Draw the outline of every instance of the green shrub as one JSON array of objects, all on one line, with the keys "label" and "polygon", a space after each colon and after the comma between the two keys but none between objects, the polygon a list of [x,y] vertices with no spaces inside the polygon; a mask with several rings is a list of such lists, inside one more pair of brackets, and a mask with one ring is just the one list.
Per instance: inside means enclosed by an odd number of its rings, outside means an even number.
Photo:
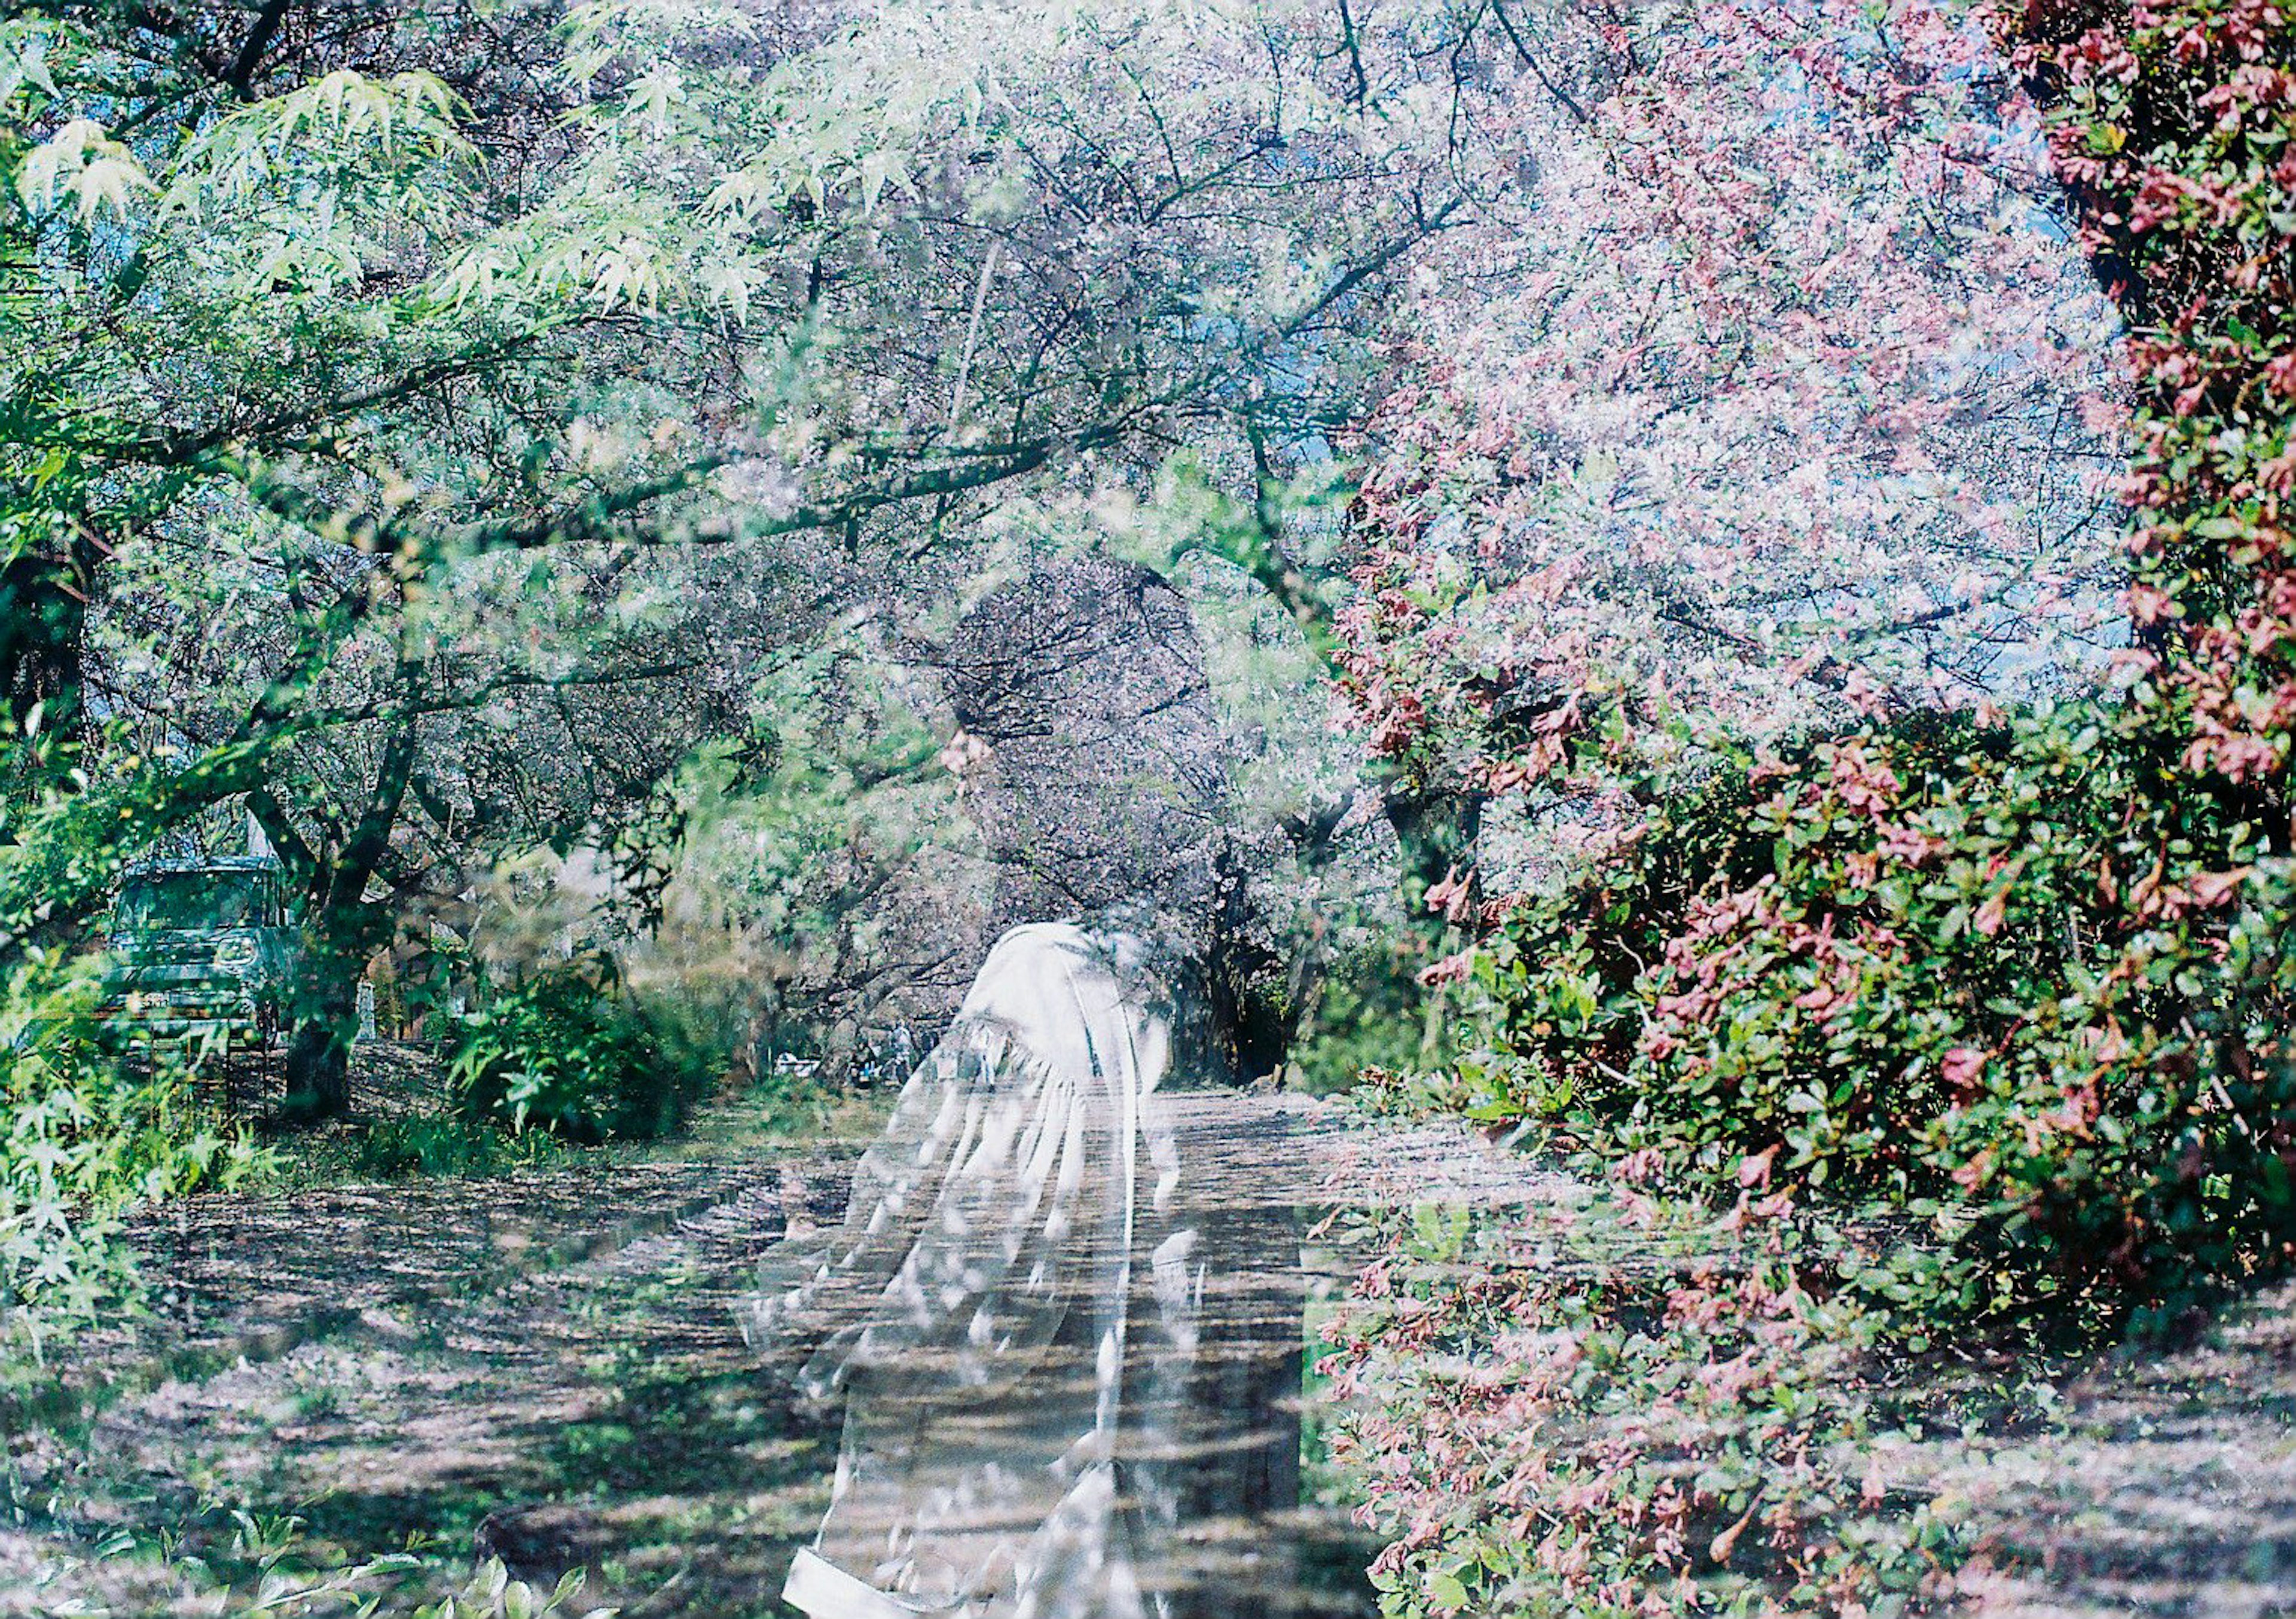
[{"label": "green shrub", "polygon": [[631,994],[607,961],[590,960],[541,969],[507,985],[488,987],[478,1008],[455,1020],[447,1074],[460,1112],[465,1120],[500,1122],[516,1132],[537,1127],[576,1141],[653,1138],[676,1128],[726,1072],[724,1055],[694,1021],[660,1001]]},{"label": "green shrub", "polygon": [[381,1120],[358,1134],[351,1149],[349,1172],[360,1178],[386,1180],[484,1174],[535,1162],[539,1155],[530,1143],[548,1139],[533,1133],[515,1137],[496,1124],[473,1122],[461,1116],[421,1116]]},{"label": "green shrub", "polygon": [[123,1214],[138,1203],[236,1183],[258,1162],[250,1143],[198,1103],[184,1064],[166,1058],[129,1066],[94,1013],[100,988],[94,967],[28,953],[0,987],[0,1371],[28,1351],[36,1360],[49,1336],[94,1320],[100,1308],[132,1296],[135,1272],[119,1235]]},{"label": "green shrub", "polygon": [[1424,1056],[1432,994],[1414,977],[1423,960],[1413,939],[1380,940],[1332,961],[1290,1054],[1296,1086],[1317,1096],[1349,1090],[1366,1070],[1393,1070],[1407,1067]]}]

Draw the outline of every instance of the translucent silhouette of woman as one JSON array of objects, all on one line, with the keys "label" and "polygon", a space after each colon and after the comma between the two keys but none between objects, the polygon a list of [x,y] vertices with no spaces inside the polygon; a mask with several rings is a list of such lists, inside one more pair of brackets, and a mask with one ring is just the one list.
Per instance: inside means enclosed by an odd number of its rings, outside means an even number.
[{"label": "translucent silhouette of woman", "polygon": [[861,1160],[844,1223],[827,1235],[786,1243],[769,1258],[749,1324],[755,1342],[800,1357],[799,1385],[846,1405],[833,1503],[816,1543],[790,1571],[787,1599],[816,1619],[937,1614],[976,1619],[1177,1619],[1234,1612],[1239,1581],[1261,1595],[1280,1585],[1263,1515],[1297,1499],[1298,1250],[1272,1108],[1223,1088],[1233,1047],[1190,983],[1208,979],[1226,801],[1225,740],[1186,603],[1152,572],[1103,558],[1070,556],[990,593],[958,623],[940,666],[964,739],[965,803],[997,871],[993,913],[1016,920],[1078,914],[1126,920],[1095,927],[1035,922],[1008,931],[988,953],[948,1033],[914,1071],[885,1132]]},{"label": "translucent silhouette of woman", "polygon": [[796,1380],[812,1396],[843,1395],[848,1411],[832,1506],[815,1545],[796,1558],[783,1597],[814,1619],[886,1619],[928,1613],[978,1619],[1162,1619],[1234,1610],[1238,1580],[1275,1584],[1270,1539],[1248,1525],[1297,1499],[1297,1232],[1268,1191],[1275,1155],[1267,1130],[1242,1129],[1241,1098],[1174,1083],[1168,993],[1131,936],[1043,923],[1008,932],[989,954],[947,1034],[914,1073],[885,1131],[861,1159],[842,1226],[775,1250],[745,1322],[754,1345],[816,1342]]}]

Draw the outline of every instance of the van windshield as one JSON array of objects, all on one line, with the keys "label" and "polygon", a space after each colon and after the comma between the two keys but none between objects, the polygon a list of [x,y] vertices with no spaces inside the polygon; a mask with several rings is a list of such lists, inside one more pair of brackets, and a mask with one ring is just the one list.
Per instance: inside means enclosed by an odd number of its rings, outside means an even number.
[{"label": "van windshield", "polygon": [[193,871],[144,873],[128,879],[123,885],[118,909],[119,926],[124,930],[216,929],[270,926],[268,900],[270,885],[262,872]]}]

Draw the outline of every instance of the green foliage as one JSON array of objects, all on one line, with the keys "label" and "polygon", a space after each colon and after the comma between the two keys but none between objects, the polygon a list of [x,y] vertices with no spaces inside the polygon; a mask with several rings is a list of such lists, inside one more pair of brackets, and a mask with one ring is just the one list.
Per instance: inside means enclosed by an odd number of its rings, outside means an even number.
[{"label": "green foliage", "polygon": [[20,1035],[0,1057],[0,1362],[28,1350],[37,1358],[47,1336],[90,1322],[107,1306],[123,1307],[133,1301],[135,1270],[118,1239],[124,1214],[140,1203],[199,1188],[227,1188],[242,1180],[257,1160],[251,1145],[196,1105],[184,1073],[163,1067],[157,1075],[136,1076],[88,1038],[59,1026]]},{"label": "green foliage", "polygon": [[552,1587],[545,1589],[512,1577],[500,1559],[490,1559],[480,1566],[461,1590],[450,1593],[439,1602],[418,1607],[413,1619],[546,1619],[550,1615],[562,1615],[563,1619],[613,1619],[618,1608],[578,1607],[577,1601],[586,1580],[582,1569],[570,1570]]},{"label": "green foliage", "polygon": [[517,1132],[537,1127],[577,1141],[652,1138],[673,1130],[724,1077],[724,1049],[710,1043],[694,1018],[659,1001],[634,995],[621,985],[610,961],[594,959],[537,969],[517,980],[488,989],[479,1007],[457,1020],[447,1073],[464,1119],[501,1123]]},{"label": "green foliage", "polygon": [[1329,964],[1318,985],[1316,1002],[1290,1051],[1295,1083],[1311,1094],[1326,1095],[1348,1089],[1366,1071],[1395,1072],[1410,1068],[1425,1056],[1432,993],[1415,978],[1422,960],[1409,940],[1378,940]]},{"label": "green foliage", "polygon": [[531,1164],[548,1154],[548,1135],[531,1132],[511,1132],[494,1123],[425,1114],[379,1121],[358,1133],[351,1149],[348,1169],[356,1178],[389,1180],[487,1174]]},{"label": "green foliage", "polygon": [[82,953],[34,951],[19,954],[0,977],[0,1379],[16,1357],[40,1354],[45,1339],[133,1300],[135,1276],[131,1258],[118,1240],[125,1214],[139,1204],[198,1189],[226,1188],[240,1182],[258,1162],[251,1143],[199,1103],[193,1086],[201,1050],[145,1050],[130,1063],[124,1042],[97,1017],[102,963]]},{"label": "green foliage", "polygon": [[[319,1619],[373,1619],[379,1615],[403,1615],[411,1619],[611,1619],[618,1608],[582,1605],[578,1600],[586,1581],[584,1570],[573,1568],[547,1588],[513,1577],[499,1558],[488,1558],[463,1573],[411,1552],[398,1552],[344,1564],[316,1557],[299,1514],[268,1515],[214,1500],[203,1501],[181,1532],[162,1532],[155,1546],[118,1531],[97,1547],[96,1557],[124,1561],[155,1557],[178,1586],[215,1605],[214,1611]],[[441,1594],[423,1601],[410,1593],[419,1584]],[[227,1533],[209,1520],[227,1519]]]},{"label": "green foliage", "polygon": [[416,1558],[400,1555],[373,1559],[339,1571],[316,1574],[287,1564],[267,1568],[252,1590],[253,1612],[284,1615],[348,1614],[363,1618],[392,1611],[405,1611],[410,1619],[613,1619],[619,1608],[582,1605],[578,1600],[586,1578],[582,1569],[570,1570],[550,1587],[513,1577],[500,1559],[484,1560],[463,1582],[437,1599],[400,1610],[386,1607],[375,1584],[405,1577],[418,1566]]}]

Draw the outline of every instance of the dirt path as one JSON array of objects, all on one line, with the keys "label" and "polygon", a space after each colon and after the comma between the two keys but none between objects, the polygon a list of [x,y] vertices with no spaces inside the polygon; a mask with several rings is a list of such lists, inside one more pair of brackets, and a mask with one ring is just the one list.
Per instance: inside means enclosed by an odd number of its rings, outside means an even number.
[{"label": "dirt path", "polygon": [[819,1507],[825,1433],[773,1395],[734,1332],[731,1306],[758,1255],[783,1227],[778,1198],[755,1182],[734,1186],[707,1208],[603,1256],[488,1285],[482,1272],[427,1271],[425,1290],[363,1312],[356,1329],[316,1337],[275,1358],[167,1384],[109,1409],[87,1437],[89,1463],[102,1475],[144,1479],[166,1500],[223,1497],[300,1513],[313,1537],[357,1558],[426,1543],[503,1558],[517,1573],[547,1582],[578,1562],[592,1565],[612,1597],[654,1613],[733,1614],[771,1610],[758,1599]]},{"label": "dirt path", "polygon": [[[768,1398],[734,1329],[729,1303],[783,1225],[778,1184],[789,1152],[743,1146],[709,1158],[587,1164],[488,1178],[191,1200],[137,1232],[157,1311],[75,1342],[40,1402],[47,1426],[11,1438],[9,1464],[24,1529],[0,1538],[0,1612],[151,1611],[204,1582],[148,1555],[90,1558],[92,1533],[115,1525],[150,1536],[190,1526],[190,1547],[228,1565],[233,1522],[209,1503],[307,1522],[299,1561],[360,1560],[409,1547],[494,1555],[537,1577],[590,1561],[660,1611],[726,1615],[771,1609],[727,1597],[762,1580],[752,1563],[786,1554],[822,1471],[817,1426]],[[832,1214],[849,1148],[816,1154],[807,1179]],[[701,1122],[701,1139],[740,1137],[719,1117]]]},{"label": "dirt path", "polygon": [[2114,1355],[2065,1388],[2060,1418],[2034,1435],[1960,1444],[1945,1482],[1966,1500],[1969,1521],[1991,1549],[1963,1581],[1983,1619],[2103,1619],[2103,1615],[2144,1615],[2177,1619],[2257,1619],[2296,1614],[2296,1284],[2261,1292],[2218,1322],[2198,1346],[2169,1355]]},{"label": "dirt path", "polygon": [[[209,1503],[247,1510],[265,1530],[289,1513],[304,1520],[294,1558],[319,1567],[415,1548],[453,1570],[490,1555],[545,1586],[574,1566],[588,1570],[588,1599],[619,1602],[626,1613],[722,1619],[783,1613],[775,1593],[791,1554],[819,1521],[834,1460],[834,1429],[790,1400],[740,1341],[731,1308],[783,1225],[783,1169],[795,1168],[816,1221],[840,1212],[853,1148],[728,1148],[739,1130],[701,1120],[693,1159],[533,1171],[496,1178],[198,1201],[143,1232],[160,1313],[84,1340],[62,1366],[49,1429],[11,1442],[20,1502],[67,1501],[0,1535],[0,1614],[213,1612],[217,1581],[236,1579],[238,1605],[254,1585],[250,1530]],[[1368,1611],[1360,1570],[1370,1549],[1336,1509],[1291,1525],[1331,1619]],[[214,1563],[215,1580],[152,1553],[160,1535],[189,1525],[188,1547]],[[134,1531],[138,1548],[94,1556],[105,1529]]]},{"label": "dirt path", "polygon": [[[584,1566],[593,1595],[635,1615],[776,1615],[779,1574],[823,1509],[835,1435],[757,1367],[735,1332],[730,1308],[783,1225],[783,1169],[795,1167],[816,1220],[841,1207],[850,1142],[793,1152],[723,1115],[706,1118],[679,1156],[521,1172],[498,1177],[193,1201],[143,1230],[160,1311],[83,1340],[61,1364],[43,1425],[7,1442],[17,1527],[0,1525],[0,1615],[240,1612],[282,1517],[305,1520],[294,1558],[319,1567],[412,1548],[431,1555],[431,1571],[383,1609],[394,1613],[484,1555],[542,1584]],[[1939,1442],[1938,1471],[1986,1551],[1964,1585],[1985,1619],[2094,1619],[2123,1614],[2249,1619],[2296,1613],[2296,1286],[2259,1296],[2184,1353],[2108,1361],[2064,1389],[2059,1419],[2027,1434]],[[1505,1203],[1538,1178],[1462,1141],[1390,1133],[1345,1139],[1319,1114],[1325,1162],[1357,1154],[1350,1183],[1412,1182],[1425,1195]],[[1370,1611],[1357,1571],[1369,1547],[1329,1506],[1291,1525],[1332,1615]],[[111,1528],[137,1537],[99,1556]],[[169,1557],[161,1533],[186,1534]]]}]

